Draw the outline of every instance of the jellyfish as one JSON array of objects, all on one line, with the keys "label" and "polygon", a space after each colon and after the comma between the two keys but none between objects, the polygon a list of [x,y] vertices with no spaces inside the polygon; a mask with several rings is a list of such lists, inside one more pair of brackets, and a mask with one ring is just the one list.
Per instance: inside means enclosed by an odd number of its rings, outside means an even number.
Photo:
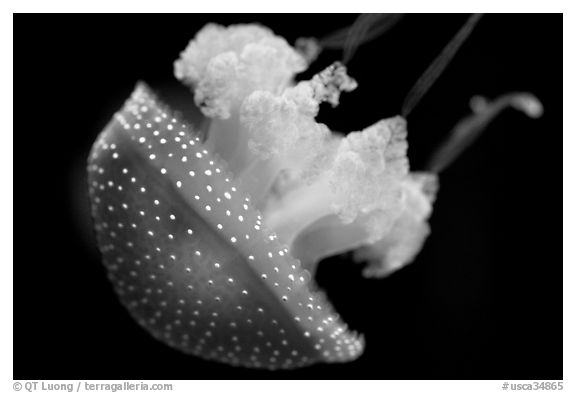
[{"label": "jellyfish", "polygon": [[[315,56],[296,50],[266,27],[251,24],[224,26],[209,24],[199,31],[174,63],[174,75],[193,90],[195,103],[210,122],[206,129],[189,123],[167,106],[142,81],[95,141],[88,160],[89,193],[98,245],[115,291],[136,322],[157,339],[178,350],[211,361],[252,368],[291,369],[323,362],[349,362],[362,355],[366,343],[362,334],[349,329],[314,281],[314,272],[320,259],[352,250],[356,260],[364,263],[363,275],[370,278],[384,278],[414,260],[430,232],[428,223],[438,185],[438,175],[474,140],[495,115],[509,105],[536,117],[542,109],[530,94],[510,94],[494,101],[478,98],[473,101],[471,118],[464,119],[422,172],[410,171],[407,149],[407,121],[402,115],[384,119],[362,130],[342,135],[315,121],[322,102],[338,106],[340,94],[353,91],[358,85],[342,63],[336,62],[306,81],[294,82],[294,76],[306,69]],[[348,39],[344,43],[352,53],[354,44]]]}]

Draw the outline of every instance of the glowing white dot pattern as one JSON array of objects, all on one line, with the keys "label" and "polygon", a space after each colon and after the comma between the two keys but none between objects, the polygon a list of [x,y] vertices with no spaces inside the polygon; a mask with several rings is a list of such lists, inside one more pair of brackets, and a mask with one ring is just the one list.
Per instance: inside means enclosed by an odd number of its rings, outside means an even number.
[{"label": "glowing white dot pattern", "polygon": [[274,234],[268,232],[258,211],[251,206],[248,190],[240,190],[225,165],[209,152],[191,128],[164,108],[143,84],[139,84],[129,100],[98,138],[89,157],[89,189],[99,246],[110,278],[120,299],[140,325],[158,339],[179,350],[210,360],[249,367],[273,369],[302,367],[318,362],[351,361],[363,352],[363,338],[348,330],[322,295],[312,291],[309,285],[310,277]]}]

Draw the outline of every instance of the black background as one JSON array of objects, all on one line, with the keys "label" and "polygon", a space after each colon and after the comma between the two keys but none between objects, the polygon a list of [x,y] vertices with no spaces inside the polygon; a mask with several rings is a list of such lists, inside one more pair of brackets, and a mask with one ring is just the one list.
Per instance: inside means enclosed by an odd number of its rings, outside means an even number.
[{"label": "black background", "polygon": [[[15,16],[15,197],[14,322],[14,379],[257,379],[261,378],[370,379],[562,379],[562,273],[561,238],[562,20],[561,15],[486,15],[440,79],[408,118],[411,165],[417,171],[456,122],[469,113],[469,98],[477,94],[492,98],[511,91],[530,91],[540,98],[546,111],[537,121],[509,109],[495,120],[475,145],[441,176],[441,185],[431,222],[432,234],[415,262],[386,280],[364,280],[359,266],[344,256],[321,262],[317,280],[351,328],[366,334],[366,352],[356,363],[323,365],[287,372],[270,372],[242,369],[206,362],[181,354],[154,340],[130,318],[115,298],[94,244],[86,213],[86,197],[82,175],[88,150],[99,132],[131,92],[136,80],[145,80],[169,101],[192,105],[191,95],[172,78],[172,63],[204,23],[261,22],[292,43],[300,36],[320,37],[354,22],[355,15],[247,15]],[[349,64],[349,73],[360,83],[357,91],[344,95],[338,109],[323,108],[319,120],[338,130],[359,130],[382,118],[396,115],[411,85],[467,19],[466,15],[408,15],[388,34],[360,48]],[[341,58],[340,51],[325,51],[306,77]]]}]

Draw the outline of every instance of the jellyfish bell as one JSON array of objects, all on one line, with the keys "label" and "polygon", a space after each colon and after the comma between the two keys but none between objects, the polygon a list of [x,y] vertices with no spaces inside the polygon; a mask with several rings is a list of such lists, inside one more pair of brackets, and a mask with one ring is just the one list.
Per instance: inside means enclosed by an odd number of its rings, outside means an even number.
[{"label": "jellyfish bell", "polygon": [[252,205],[249,194],[240,189],[233,175],[219,159],[206,149],[189,125],[183,123],[158,102],[146,86],[140,84],[125,105],[99,137],[91,152],[89,167],[90,195],[99,243],[109,275],[122,302],[137,321],[157,338],[178,349],[204,358],[247,367],[288,368],[303,366],[320,361],[349,361],[360,355],[363,347],[363,338],[348,330],[321,295],[314,291],[307,274],[279,238],[267,229],[260,214]]},{"label": "jellyfish bell", "polygon": [[[318,362],[346,362],[358,358],[364,350],[364,338],[348,329],[312,279],[318,261],[328,256],[354,250],[356,260],[367,263],[363,272],[366,277],[385,277],[413,260],[429,233],[428,222],[437,187],[437,171],[411,172],[407,156],[407,121],[399,116],[382,120],[365,129],[344,136],[315,121],[322,101],[337,106],[341,92],[353,91],[356,85],[342,64],[333,64],[308,81],[293,82],[294,75],[306,69],[308,59],[266,28],[257,25],[207,26],[198,33],[175,63],[175,76],[193,89],[196,104],[211,122],[205,135],[177,116],[142,82],[94,143],[88,162],[89,191],[99,248],[117,294],[136,321],[156,338],[177,349],[202,358],[240,366],[271,369],[304,367]],[[494,111],[478,109],[488,119]]]}]

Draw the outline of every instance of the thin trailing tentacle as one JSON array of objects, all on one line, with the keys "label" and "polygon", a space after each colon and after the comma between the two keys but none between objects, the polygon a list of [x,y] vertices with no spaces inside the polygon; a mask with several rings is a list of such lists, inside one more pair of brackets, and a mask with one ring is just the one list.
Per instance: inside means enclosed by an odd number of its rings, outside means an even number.
[{"label": "thin trailing tentacle", "polygon": [[394,14],[382,13],[380,14],[361,14],[351,26],[340,29],[320,39],[310,38],[301,38],[296,41],[296,48],[310,63],[317,57],[322,50],[344,50],[343,63],[346,64],[350,61],[359,46],[369,42],[381,36],[397,24],[402,18],[404,14]]},{"label": "thin trailing tentacle", "polygon": [[532,118],[537,118],[541,116],[543,112],[543,108],[540,102],[536,97],[529,93],[511,93],[500,97],[492,102],[488,102],[484,97],[472,97],[470,104],[473,114],[465,118],[456,125],[447,139],[432,156],[426,170],[435,173],[439,173],[446,169],[450,164],[456,160],[458,156],[478,138],[490,122],[507,107],[511,107],[523,112],[528,116]]},{"label": "thin trailing tentacle", "polygon": [[407,117],[432,86],[453,58],[461,46],[469,36],[482,16],[482,14],[472,14],[464,25],[426,70],[408,93],[403,105],[401,113],[403,117]]},{"label": "thin trailing tentacle", "polygon": [[381,18],[381,14],[361,14],[356,20],[350,28],[346,37],[343,50],[343,63],[347,64],[354,54],[366,35],[370,27],[377,24]]},{"label": "thin trailing tentacle", "polygon": [[[343,49],[352,29],[356,23],[368,23],[366,34],[357,43],[357,45],[362,45],[380,36],[391,28],[402,19],[403,14],[381,13],[383,14],[366,14],[360,15],[355,23],[350,27],[343,28],[320,39],[319,42],[322,47],[326,49]],[[366,19],[366,15],[372,16]]]}]

